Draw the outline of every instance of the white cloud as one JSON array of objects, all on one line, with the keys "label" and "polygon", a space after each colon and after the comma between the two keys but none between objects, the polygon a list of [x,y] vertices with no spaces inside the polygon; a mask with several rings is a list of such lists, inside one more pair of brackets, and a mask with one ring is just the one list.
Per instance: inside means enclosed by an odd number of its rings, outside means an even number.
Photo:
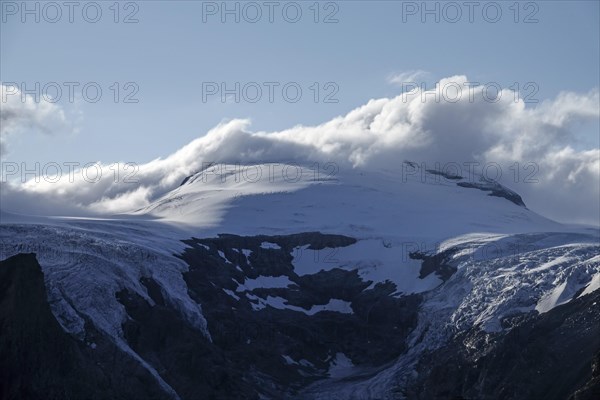
[{"label": "white cloud", "polygon": [[[442,79],[436,89],[423,93],[419,90],[396,97],[373,100],[345,115],[316,126],[298,126],[278,132],[251,132],[249,120],[233,120],[219,125],[169,156],[151,161],[141,166],[136,176],[138,183],[114,182],[114,170],[103,164],[102,179],[97,183],[87,183],[78,172],[72,184],[65,178],[56,183],[32,182],[3,188],[3,208],[24,211],[33,201],[22,200],[26,197],[44,199],[46,210],[32,209],[38,212],[47,212],[55,207],[61,210],[74,206],[77,212],[119,212],[141,207],[179,185],[183,178],[198,170],[207,162],[251,163],[258,162],[338,162],[341,168],[369,168],[398,167],[403,160],[412,160],[429,164],[454,162],[460,165],[467,162],[497,163],[502,167],[503,175],[500,181],[520,193],[530,208],[552,218],[579,222],[598,223],[600,219],[600,149],[575,150],[572,144],[577,135],[576,129],[582,122],[599,119],[599,96],[597,90],[582,94],[563,93],[534,107],[527,107],[508,90],[501,91],[498,101],[484,100],[484,88],[478,87],[469,92],[466,87],[460,98],[443,88],[467,82],[465,75]],[[518,177],[513,171],[518,162]]]},{"label": "white cloud", "polygon": [[53,134],[61,132],[72,131],[73,128],[68,120],[62,107],[55,103],[50,102],[41,95],[38,102],[31,94],[22,94],[18,88],[0,84],[0,154],[4,154],[7,150],[7,143],[10,136],[30,132],[36,132],[46,134]]},{"label": "white cloud", "polygon": [[405,71],[400,73],[392,74],[388,77],[388,83],[400,86],[409,83],[418,83],[425,77],[429,75],[428,71],[420,70],[411,70]]}]

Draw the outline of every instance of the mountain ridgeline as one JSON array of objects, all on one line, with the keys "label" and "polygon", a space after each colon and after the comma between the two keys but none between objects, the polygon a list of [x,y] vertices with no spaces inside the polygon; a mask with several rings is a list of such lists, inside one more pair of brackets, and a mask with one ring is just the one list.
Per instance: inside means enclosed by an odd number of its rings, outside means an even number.
[{"label": "mountain ridgeline", "polygon": [[263,182],[224,179],[203,169],[146,207],[111,219],[32,218],[20,220],[4,211],[0,232],[0,395],[2,399],[307,399],[376,400],[423,399],[590,400],[600,398],[600,232],[596,228],[562,226],[528,209],[519,195],[493,181],[423,170],[417,178],[405,180],[393,171],[340,173],[335,179],[270,180]]}]

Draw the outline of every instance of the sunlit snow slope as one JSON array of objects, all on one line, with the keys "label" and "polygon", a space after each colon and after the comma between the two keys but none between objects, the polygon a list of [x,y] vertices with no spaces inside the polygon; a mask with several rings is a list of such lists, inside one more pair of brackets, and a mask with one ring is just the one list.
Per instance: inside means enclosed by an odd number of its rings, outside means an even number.
[{"label": "sunlit snow slope", "polygon": [[434,170],[426,170],[413,163],[405,162],[395,170],[379,170],[341,169],[334,163],[310,166],[278,164],[235,165],[217,164],[187,178],[180,186],[148,206],[133,213],[191,225],[204,231],[250,234],[315,230],[360,235],[388,235],[441,240],[465,233],[480,232],[508,233],[561,230],[561,226],[527,209],[518,195],[506,188],[475,174],[462,176],[444,175]]}]

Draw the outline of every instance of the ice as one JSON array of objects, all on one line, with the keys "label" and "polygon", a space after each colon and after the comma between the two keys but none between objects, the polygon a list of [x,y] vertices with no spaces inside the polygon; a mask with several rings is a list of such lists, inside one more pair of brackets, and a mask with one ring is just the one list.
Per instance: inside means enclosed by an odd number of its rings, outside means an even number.
[{"label": "ice", "polygon": [[333,359],[331,363],[328,371],[328,375],[332,378],[341,378],[350,375],[354,372],[354,365],[350,359],[342,352],[336,354],[335,358]]},{"label": "ice", "polygon": [[364,281],[371,281],[373,286],[377,283],[389,281],[396,284],[398,294],[419,293],[433,289],[441,283],[440,279],[433,274],[423,279],[419,279],[421,261],[409,258],[409,253],[419,248],[415,242],[407,237],[385,241],[381,238],[363,239],[350,246],[338,248],[327,248],[319,250],[310,250],[305,246],[296,248],[292,254],[293,258],[294,271],[301,276],[330,270],[334,268],[340,268],[351,271],[355,269]]},{"label": "ice", "polygon": [[[205,171],[195,175],[186,183],[144,208],[128,214],[137,217],[155,218],[194,230],[194,235],[215,236],[220,233],[230,233],[246,235],[295,233],[313,231],[344,234],[359,238],[368,238],[376,235],[383,238],[408,237],[412,240],[423,239],[431,248],[445,240],[476,232],[493,237],[497,235],[529,232],[560,231],[564,227],[504,198],[490,196],[484,191],[456,186],[455,183],[426,172],[424,181],[418,175],[406,177],[402,168],[382,170],[341,169],[329,180],[314,179],[314,169],[309,166],[266,163],[244,166],[265,171],[261,180],[250,180],[234,175],[223,176]],[[301,170],[300,179],[292,181],[283,177],[282,171],[289,167]],[[224,165],[223,170],[233,171],[240,166]],[[479,177],[464,177],[470,181]]]},{"label": "ice", "polygon": [[328,303],[324,305],[314,305],[308,310],[301,307],[290,305],[286,299],[278,296],[269,296],[265,299],[249,293],[246,293],[246,297],[250,300],[253,308],[256,311],[262,310],[268,306],[281,310],[290,310],[303,313],[307,315],[313,315],[317,313],[325,311],[349,314],[353,314],[351,303],[338,299],[330,299]]},{"label": "ice", "polygon": [[260,247],[264,249],[280,249],[282,248],[278,245],[274,243],[268,242],[262,242]]},{"label": "ice", "polygon": [[594,275],[590,282],[586,287],[584,291],[581,293],[580,297],[591,293],[599,289],[600,289],[600,273]]}]

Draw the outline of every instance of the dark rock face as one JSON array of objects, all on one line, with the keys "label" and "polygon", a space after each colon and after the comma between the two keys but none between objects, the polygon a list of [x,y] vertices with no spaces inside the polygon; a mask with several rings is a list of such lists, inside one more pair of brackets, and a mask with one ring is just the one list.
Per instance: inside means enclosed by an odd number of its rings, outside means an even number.
[{"label": "dark rock face", "polygon": [[258,398],[255,390],[246,383],[246,372],[238,367],[235,359],[228,359],[198,331],[193,329],[182,319],[180,315],[166,305],[157,283],[149,277],[142,280],[155,304],[151,305],[144,299],[138,295],[125,290],[118,293],[117,298],[125,307],[130,318],[123,326],[124,336],[131,348],[155,368],[161,376],[178,394],[183,399],[208,398],[224,398],[227,393],[232,399],[241,398]]},{"label": "dark rock face", "polygon": [[526,207],[526,206],[520,195],[513,191],[506,188],[494,181],[482,179],[480,182],[461,182],[455,183],[461,187],[478,189],[490,193],[487,195],[504,198],[521,207]]},{"label": "dark rock face", "polygon": [[[189,264],[189,270],[184,276],[190,295],[202,306],[212,340],[194,328],[167,301],[159,284],[149,276],[141,279],[151,301],[127,290],[118,291],[117,299],[125,308],[128,318],[122,326],[125,342],[183,399],[225,399],[294,398],[301,389],[314,381],[327,378],[329,369],[340,352],[355,365],[367,368],[379,368],[392,361],[406,350],[405,339],[416,324],[420,296],[391,296],[397,289],[393,283],[373,284],[361,279],[357,272],[335,267],[335,249],[356,243],[354,238],[313,232],[283,236],[261,236],[247,237],[224,234],[217,238],[188,240],[189,248],[179,256]],[[140,363],[114,345],[112,341],[98,332],[91,323],[86,324],[86,337],[82,342],[64,332],[52,314],[47,301],[42,272],[34,255],[20,255],[2,262],[0,269],[0,320],[2,328],[0,385],[2,398],[89,399],[151,399],[172,398]],[[332,257],[332,269],[299,275],[294,269],[292,252],[301,247],[308,257]],[[289,280],[289,284],[278,287],[256,287],[238,291],[239,286],[257,277],[277,277]],[[350,306],[342,312],[321,310],[333,298]],[[272,307],[268,302],[269,297],[284,300],[284,307]],[[262,248],[262,242],[270,243],[272,248]]]},{"label": "dark rock face", "polygon": [[421,399],[542,399],[553,400],[565,399],[590,400],[600,398],[600,292],[597,291],[540,315],[535,312],[528,315],[506,334],[489,335],[475,329],[461,334],[448,345],[421,358],[418,370],[420,378],[410,392],[410,398]]},{"label": "dark rock face", "polygon": [[434,273],[444,281],[448,280],[456,271],[456,267],[452,266],[449,261],[454,250],[450,250],[432,255],[428,255],[421,252],[413,252],[409,253],[409,258],[422,261],[419,277],[422,279]]},{"label": "dark rock face", "polygon": [[[281,236],[251,236],[221,235],[216,238],[194,238],[185,242],[190,246],[179,256],[190,268],[183,275],[190,295],[202,308],[211,338],[194,328],[168,300],[161,286],[149,275],[139,281],[146,288],[147,298],[123,289],[116,295],[129,317],[122,325],[124,340],[183,399],[301,399],[304,388],[328,378],[334,360],[342,353],[358,370],[357,375],[336,377],[345,384],[365,378],[389,366],[407,351],[406,339],[416,328],[421,295],[395,296],[395,284],[364,281],[356,270],[350,271],[336,266],[335,250],[357,242],[350,237],[312,232]],[[409,383],[394,389],[390,396],[402,394],[409,399],[505,399],[510,400],[549,399],[590,400],[600,398],[600,290],[543,313],[525,313],[502,320],[503,331],[489,334],[474,327],[458,334],[439,349],[423,354]],[[0,399],[175,399],[161,387],[149,371],[86,321],[84,340],[79,340],[64,332],[48,306],[42,271],[34,254],[21,254],[0,262]],[[456,271],[449,261],[456,249],[434,255],[415,252],[410,257],[422,260],[421,277],[434,273],[445,280]],[[327,267],[298,271],[292,263],[300,248],[310,260],[326,261]],[[333,299],[346,306],[336,310],[325,308]]]},{"label": "dark rock face", "polygon": [[[245,379],[255,387],[255,391],[272,398],[294,395],[299,389],[316,380],[326,378],[332,360],[337,353],[344,353],[356,366],[377,367],[391,361],[405,351],[405,338],[415,325],[420,296],[391,297],[397,288],[392,284],[379,284],[370,289],[371,282],[363,282],[356,272],[337,268],[299,276],[294,270],[291,253],[299,246],[320,250],[345,246],[355,243],[354,238],[316,233],[306,233],[297,235],[244,237],[225,234],[213,239],[195,239],[187,242],[191,247],[181,256],[191,267],[184,277],[192,298],[202,305],[214,346],[224,360],[235,360],[236,377],[247,371]],[[247,279],[254,279],[260,276],[285,277],[293,283],[287,287],[257,288],[241,292],[235,290]],[[327,304],[333,298],[351,303],[352,313],[323,311],[308,315],[300,310],[308,312],[314,306]],[[287,305],[297,308],[294,310],[258,306],[256,298],[266,299],[270,296],[284,299]],[[275,244],[279,248],[261,248],[263,241]],[[293,362],[286,361],[282,355],[288,356]],[[224,291],[236,294],[237,299]]]},{"label": "dark rock face", "polygon": [[[600,352],[597,352],[592,363],[591,372],[591,376],[589,380],[572,395],[568,400],[587,400],[598,399],[600,396]],[[587,372],[584,369],[583,373]]]},{"label": "dark rock face", "polygon": [[[503,186],[494,180],[486,178],[487,177],[479,175],[467,176],[467,177],[452,173],[453,172],[442,169],[425,169],[424,163],[420,164],[409,161],[404,161],[404,165],[410,166],[410,173],[418,171],[424,171],[435,178],[440,177],[448,181],[453,182],[459,187],[477,189],[488,193],[489,196],[499,197],[504,198],[517,205],[523,207],[527,207],[519,194]],[[421,179],[426,178],[422,175]]]},{"label": "dark rock face", "polygon": [[436,175],[438,175],[450,180],[460,180],[464,178],[462,176],[446,172],[433,169],[427,169],[426,171],[431,174]]},{"label": "dark rock face", "polygon": [[[136,398],[157,399],[168,398],[145,369],[96,331],[91,324],[86,324],[87,336],[83,342],[79,341],[65,333],[51,312],[47,299],[42,272],[34,254],[20,254],[0,262],[0,399],[132,399]],[[92,342],[95,348],[89,347]]]}]

